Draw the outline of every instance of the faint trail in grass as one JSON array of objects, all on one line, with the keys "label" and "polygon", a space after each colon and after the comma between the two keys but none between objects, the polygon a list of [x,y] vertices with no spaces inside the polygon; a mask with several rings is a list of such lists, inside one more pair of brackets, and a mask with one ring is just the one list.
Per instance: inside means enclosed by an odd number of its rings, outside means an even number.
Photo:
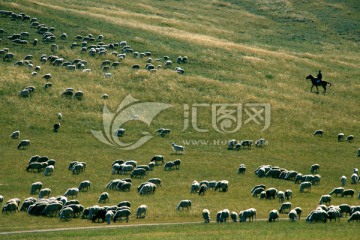
[{"label": "faint trail in grass", "polygon": [[[44,229],[30,230],[11,231],[9,232],[0,232],[0,235],[21,234],[34,233],[36,233],[57,232],[66,231],[89,230],[95,229],[114,228],[126,228],[135,227],[156,226],[164,226],[179,225],[200,224],[205,224],[202,222],[181,222],[177,223],[156,223],[142,224],[120,225],[108,225],[105,223],[100,226],[86,227],[61,228]],[[256,219],[256,221],[268,221],[268,219]],[[290,220],[287,218],[281,218],[278,220]],[[219,224],[219,223],[213,222],[209,224]],[[232,222],[227,223],[231,225]]]}]

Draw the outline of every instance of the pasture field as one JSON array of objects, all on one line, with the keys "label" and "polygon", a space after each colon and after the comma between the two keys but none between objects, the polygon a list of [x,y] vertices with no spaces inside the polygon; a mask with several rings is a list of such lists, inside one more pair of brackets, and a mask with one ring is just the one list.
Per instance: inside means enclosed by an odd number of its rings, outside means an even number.
[{"label": "pasture field", "polygon": [[[106,190],[110,196],[109,202],[101,205],[114,205],[125,200],[132,203],[132,213],[129,223],[113,223],[103,229],[53,232],[27,233],[6,235],[7,239],[16,238],[98,238],[117,238],[120,230],[125,238],[165,239],[225,239],[240,236],[246,238],[282,239],[293,233],[298,238],[329,239],[342,236],[348,238],[356,231],[358,223],[347,223],[347,218],[342,218],[339,222],[308,224],[304,220],[308,213],[318,206],[320,196],[340,186],[340,176],[345,175],[348,180],[345,188],[355,189],[355,197],[332,197],[331,204],[360,205],[358,184],[349,184],[353,169],[360,167],[358,154],[359,118],[359,67],[360,15],[357,1],[297,1],[173,0],[105,1],[31,0],[2,0],[0,9],[29,15],[47,26],[55,28],[57,50],[52,52],[51,46],[54,42],[46,43],[29,22],[0,15],[0,50],[7,48],[15,57],[10,61],[0,60],[0,165],[0,195],[4,195],[4,203],[11,198],[25,199],[30,196],[30,187],[33,182],[39,181],[52,190],[51,196],[63,195],[68,188],[78,186],[82,180],[91,180],[90,191],[80,193],[77,199],[85,207],[96,205],[99,195]],[[262,200],[252,197],[250,191],[257,183],[282,190],[291,189],[293,193],[292,206],[303,208],[302,220],[292,223],[285,220],[271,224],[265,221],[251,223],[201,224],[203,208],[209,209],[213,223],[217,212],[225,208],[235,212],[254,207],[259,219],[266,219],[270,210],[280,208],[279,200]],[[95,138],[91,131],[105,131],[103,123],[103,110],[105,105],[114,115],[111,124],[115,127],[119,105],[130,96],[151,106],[155,103],[168,104],[169,108],[160,111],[149,124],[141,121],[127,121],[122,125],[127,131],[119,140],[125,143],[135,142],[147,134],[153,138],[133,150],[125,150],[118,146],[110,146]],[[142,179],[133,179],[130,192],[105,189],[106,184],[113,179],[131,177],[127,175],[111,175],[112,162],[118,159],[133,160],[144,166],[156,154],[163,154],[166,162],[181,159],[180,170],[164,171],[162,166],[157,166]],[[36,217],[20,212],[15,214],[1,213],[0,218],[0,232],[61,228],[94,227],[102,226],[80,218],[62,221],[58,218]],[[126,41],[135,52],[151,52],[152,64],[164,66],[153,73],[145,69],[148,57],[135,58],[129,52],[123,60],[110,52],[123,53],[120,46],[108,50],[106,55],[92,57],[79,46],[70,48],[74,42],[81,46],[82,40],[76,39],[76,35],[103,35],[105,44]],[[320,165],[321,182],[309,192],[299,193],[299,185],[292,181],[256,177],[254,171],[258,166],[268,164],[310,175],[310,166],[316,163]],[[207,191],[204,197],[189,192],[193,180],[229,180],[229,192]],[[68,61],[84,59],[91,72],[69,71],[65,67],[39,62],[42,54],[55,55]],[[26,171],[30,157],[37,154],[57,160],[52,176]],[[227,150],[226,142],[230,139],[243,140],[265,138],[269,143],[264,147],[233,151]],[[326,94],[310,92],[311,83],[304,78],[310,74],[316,75],[321,69],[325,80],[331,82]],[[162,184],[153,195],[140,196],[135,188],[151,177],[161,178]],[[42,66],[37,75],[32,76],[30,67],[13,65],[29,54],[33,55],[32,64]],[[69,87],[85,92],[82,100],[61,97],[62,92]],[[68,170],[69,163],[74,160],[87,162],[86,171],[75,174]],[[7,36],[29,31],[28,44],[20,44],[9,41]],[[121,66],[107,70],[112,74],[111,78],[104,77],[105,71],[100,66],[104,60],[119,61]],[[143,226],[113,229],[113,225],[184,223],[195,222],[200,224]],[[176,211],[176,207],[181,199],[190,199],[193,207],[188,211]],[[148,214],[145,219],[136,219],[135,211],[142,204],[148,205]],[[19,90],[33,85],[36,89],[30,98],[18,97]],[[354,142],[337,142],[339,132],[355,136]],[[185,154],[175,154],[170,146],[172,142],[185,146]],[[16,150],[21,139],[30,139],[31,146],[23,150]],[[52,88],[44,89],[45,80],[41,76],[50,72]],[[160,128],[169,128],[172,132],[164,138],[154,132]],[[236,174],[239,164],[246,164],[246,174]],[[16,130],[21,130],[20,139],[14,140],[9,135]],[[150,107],[130,113],[142,117]],[[324,129],[323,137],[312,136],[315,129]],[[187,63],[176,63],[178,56],[188,56]],[[165,67],[164,55],[173,61],[171,67]],[[53,124],[62,123],[58,133],[53,132]],[[184,68],[185,74],[175,73],[175,67]],[[133,64],[140,64],[139,70],[130,69]],[[67,40],[60,39],[61,33],[67,33]],[[105,93],[109,95],[108,100],[100,97]],[[56,119],[59,112],[63,114],[63,119]],[[35,38],[39,40],[36,47],[32,43]],[[242,106],[237,111],[234,116],[234,107]],[[281,214],[280,218],[287,218],[287,214]]]}]

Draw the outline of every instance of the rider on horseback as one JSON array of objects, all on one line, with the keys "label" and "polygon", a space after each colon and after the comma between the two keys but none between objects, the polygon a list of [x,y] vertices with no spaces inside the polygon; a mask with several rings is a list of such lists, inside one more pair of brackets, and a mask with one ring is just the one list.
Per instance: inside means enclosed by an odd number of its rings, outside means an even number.
[{"label": "rider on horseback", "polygon": [[320,69],[319,72],[317,75],[317,83],[320,83],[322,80],[322,74]]}]

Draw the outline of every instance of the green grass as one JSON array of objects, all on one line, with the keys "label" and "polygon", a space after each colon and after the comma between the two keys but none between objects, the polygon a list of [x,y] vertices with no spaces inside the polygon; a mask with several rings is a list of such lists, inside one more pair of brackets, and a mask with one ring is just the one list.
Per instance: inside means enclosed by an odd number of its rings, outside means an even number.
[{"label": "green grass", "polygon": [[[282,190],[291,189],[294,194],[292,205],[302,207],[304,216],[317,207],[320,196],[339,186],[341,176],[346,175],[350,179],[354,167],[358,167],[357,150],[359,146],[357,142],[359,119],[358,106],[359,98],[358,69],[359,13],[356,1],[319,1],[306,3],[295,1],[145,1],[128,2],[106,0],[100,6],[97,1],[76,2],[72,1],[5,1],[0,2],[0,8],[28,14],[49,26],[55,27],[56,43],[60,47],[56,55],[70,61],[79,58],[87,60],[92,73],[72,72],[48,64],[40,64],[41,54],[51,55],[50,44],[43,43],[40,36],[26,22],[0,17],[0,26],[6,31],[1,35],[0,49],[7,47],[15,56],[12,62],[0,62],[0,104],[1,108],[0,159],[2,172],[0,176],[0,194],[7,200],[14,197],[28,198],[32,182],[39,181],[52,190],[52,196],[62,195],[69,187],[77,187],[81,181],[88,179],[92,182],[91,190],[78,196],[78,200],[86,207],[95,205],[100,194],[106,190],[105,186],[111,179],[129,177],[111,175],[111,164],[115,159],[135,160],[140,164],[147,164],[154,154],[163,154],[167,162],[179,158],[183,161],[180,170],[166,172],[159,166],[144,179],[134,179],[130,193],[110,191],[110,206],[124,200],[131,201],[133,214],[128,224],[187,222],[201,222],[201,210],[208,207],[214,220],[217,211],[226,208],[236,212],[251,207],[257,208],[259,218],[267,218],[269,211],[281,207],[278,201],[264,201],[251,197],[250,191],[253,186],[260,183]],[[309,229],[305,236],[327,239],[340,233],[337,229],[346,226],[348,234],[353,233],[355,224],[347,224],[344,218],[341,223],[327,224],[285,223],[226,224],[214,235],[219,225],[169,226],[125,228],[120,230],[139,238],[180,238],[176,233],[183,232],[182,238],[192,238],[195,231],[200,237],[231,238],[245,233],[249,236],[261,236],[281,238],[295,230],[299,235]],[[121,141],[128,142],[139,140],[142,132],[153,132],[160,127],[171,128],[169,137],[155,137],[139,148],[127,151],[101,143],[91,134],[91,130],[103,130],[102,114],[104,104],[115,114],[120,103],[129,94],[142,102],[159,102],[173,105],[155,117],[150,126],[140,122],[127,122],[124,126],[127,131]],[[108,55],[94,58],[80,52],[80,48],[69,49],[77,34],[85,36],[90,33],[96,36],[103,33],[105,44],[126,40],[133,49],[140,52],[151,51],[153,59],[169,56],[175,63],[178,56],[188,56],[189,62],[180,66],[185,69],[185,75],[180,75],[172,71],[176,64],[169,69],[159,69],[155,74],[144,70],[146,59],[135,59],[128,55],[117,69],[111,69],[112,78],[104,78],[100,65],[103,60],[119,60],[109,51]],[[243,112],[241,129],[235,133],[222,134],[214,130],[211,120],[211,104],[226,104],[270,103],[271,109],[271,124],[267,130],[260,132],[263,126],[245,122],[248,116]],[[0,221],[0,232],[24,230],[98,226],[87,220],[75,219],[64,223],[55,218],[33,217],[25,213],[2,214]],[[320,164],[321,183],[309,193],[299,194],[299,186],[289,181],[256,177],[253,172],[259,165],[268,164],[307,174],[313,163]],[[189,193],[192,181],[227,179],[230,183],[229,193],[209,192],[203,197]],[[36,154],[56,159],[55,173],[51,177],[25,171],[29,158]],[[270,144],[264,148],[229,152],[223,143],[232,138],[256,140],[265,137]],[[326,95],[310,93],[310,83],[304,80],[308,74],[316,74],[319,69],[324,73],[324,79],[333,83]],[[184,104],[191,106],[206,103],[208,107],[198,107],[198,127],[210,130],[205,133],[198,132],[191,126],[184,131]],[[149,177],[162,178],[163,185],[153,196],[139,196],[135,188]],[[32,53],[34,65],[42,65],[38,76],[30,76],[32,70],[12,64]],[[21,130],[21,139],[31,139],[31,148],[20,151],[16,149],[18,141],[8,137],[13,130]],[[68,87],[84,91],[86,97],[81,101],[61,98],[61,93]],[[29,30],[29,45],[16,45],[8,40],[7,36]],[[86,161],[87,171],[75,176],[66,168],[72,160]],[[179,213],[174,210],[181,199],[191,199],[193,203],[192,211]],[[146,219],[138,221],[135,217],[136,207],[142,204],[147,204],[150,210]],[[34,95],[28,99],[20,99],[17,92],[29,85],[37,87]],[[359,199],[333,197],[332,204],[359,205]],[[339,132],[355,135],[355,143],[338,143],[336,137]],[[174,155],[170,146],[171,142],[186,145],[185,155]],[[53,88],[44,90],[41,76],[51,72]],[[60,131],[56,134],[51,131],[59,111],[63,113]],[[97,239],[105,234],[114,238],[117,230],[111,228],[96,235]],[[246,175],[237,175],[237,168],[242,162],[247,166]],[[313,131],[320,128],[326,130],[323,137],[312,137]],[[64,233],[81,239],[88,231]],[[141,64],[142,70],[135,72],[130,70],[131,64]],[[37,237],[57,237],[56,233],[39,233]],[[349,179],[346,188],[353,188],[357,194],[360,189],[358,185],[350,185]],[[37,48],[30,44],[35,37],[40,40]],[[58,39],[63,31],[67,33],[68,40]],[[108,101],[99,98],[104,92],[109,95]],[[30,238],[31,234],[8,236]],[[156,227],[155,235],[145,233]],[[164,64],[163,60],[153,64]]]}]

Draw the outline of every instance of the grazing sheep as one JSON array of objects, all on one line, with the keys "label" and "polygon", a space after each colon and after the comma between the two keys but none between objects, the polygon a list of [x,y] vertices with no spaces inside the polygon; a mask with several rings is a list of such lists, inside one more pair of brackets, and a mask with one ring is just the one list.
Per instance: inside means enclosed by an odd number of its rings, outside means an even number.
[{"label": "grazing sheep", "polygon": [[30,147],[30,140],[21,140],[19,144],[18,145],[17,149],[21,150],[19,149],[25,149],[27,146],[27,148]]},{"label": "grazing sheep", "polygon": [[320,198],[319,203],[320,205],[324,204],[329,205],[331,202],[331,195],[325,194],[327,195],[322,195]]},{"label": "grazing sheep", "polygon": [[354,136],[353,135],[349,135],[348,137],[347,135],[346,141],[349,142],[353,142],[354,140]]},{"label": "grazing sheep", "polygon": [[319,164],[313,164],[310,169],[310,171],[312,174],[317,173],[319,173],[317,172],[321,169],[320,168]]},{"label": "grazing sheep", "polygon": [[292,190],[288,189],[285,191],[285,197],[288,201],[291,197],[292,199]]},{"label": "grazing sheep", "polygon": [[329,217],[328,213],[325,211],[321,209],[317,210],[315,210],[311,212],[310,213],[307,217],[306,220],[306,222],[311,222],[315,221],[315,222],[319,221],[326,222]]},{"label": "grazing sheep", "polygon": [[78,91],[74,93],[73,98],[77,99],[78,100],[82,100],[84,96],[84,95],[83,91]]},{"label": "grazing sheep", "polygon": [[41,189],[39,192],[39,195],[38,196],[40,199],[45,197],[46,195],[49,199],[51,193],[51,189],[49,188],[43,188],[45,189]]},{"label": "grazing sheep", "polygon": [[355,211],[357,212],[352,213],[350,217],[348,218],[348,222],[350,222],[354,221],[359,222],[360,220],[360,211]]},{"label": "grazing sheep", "polygon": [[62,203],[60,202],[52,202],[47,205],[46,206],[41,213],[41,215],[49,217],[55,216],[60,213],[60,212],[63,207]]},{"label": "grazing sheep", "polygon": [[354,196],[355,192],[353,189],[346,189],[342,192],[341,196],[343,196],[341,197],[348,196],[350,195],[352,198]]},{"label": "grazing sheep", "polygon": [[261,187],[260,187],[256,188],[256,189],[252,191],[252,195],[253,197],[257,197],[260,193],[264,191],[265,193],[265,188]]},{"label": "grazing sheep", "polygon": [[241,148],[248,147],[246,148],[251,149],[251,147],[253,143],[253,141],[251,140],[243,140],[240,142]]},{"label": "grazing sheep", "polygon": [[108,212],[106,208],[100,207],[96,213],[97,214],[93,214],[91,219],[93,223],[94,222],[97,220],[97,222],[101,222],[100,221],[101,218],[102,222],[105,222],[107,212]]},{"label": "grazing sheep", "polygon": [[296,221],[297,217],[297,213],[293,208],[289,213],[288,215],[291,222],[292,220],[292,222]]},{"label": "grazing sheep", "polygon": [[245,174],[246,168],[245,164],[240,164],[238,168],[238,169],[237,173],[240,174]]},{"label": "grazing sheep", "polygon": [[225,222],[226,224],[227,218],[231,217],[230,216],[230,211],[228,209],[224,209],[222,210],[217,213],[216,220],[217,218],[217,223]]},{"label": "grazing sheep", "polygon": [[292,210],[295,210],[297,214],[299,220],[301,218],[302,210],[300,207],[296,207]]},{"label": "grazing sheep", "polygon": [[328,217],[331,223],[332,219],[336,220],[335,221],[335,223],[337,218],[339,222],[340,220],[340,215],[341,217],[340,210],[339,208],[334,206],[330,206],[328,210],[327,209],[327,214],[330,216]]},{"label": "grazing sheep", "polygon": [[194,180],[191,185],[191,188],[190,193],[197,193],[199,191],[200,187],[200,185],[198,181]]},{"label": "grazing sheep", "polygon": [[170,129],[164,128],[160,128],[156,130],[155,133],[160,136],[163,137],[165,137],[169,135],[171,131]]},{"label": "grazing sheep", "polygon": [[306,182],[302,182],[300,185],[300,191],[301,193],[304,192],[305,189],[310,192],[311,190],[312,185],[311,182],[305,181]]},{"label": "grazing sheep", "polygon": [[88,191],[89,188],[90,190],[91,182],[88,180],[84,180],[86,181],[82,181],[79,186],[78,188],[80,193],[80,191],[83,192]]},{"label": "grazing sheep", "polygon": [[114,212],[115,211],[109,210],[108,210],[105,215],[105,221],[109,224],[110,224],[112,220],[113,220],[115,215]]},{"label": "grazing sheep", "polygon": [[205,195],[205,191],[206,192],[208,188],[206,184],[201,184],[203,185],[200,185],[199,191],[199,195]]},{"label": "grazing sheep", "polygon": [[136,215],[137,220],[139,218],[145,218],[147,211],[147,205],[140,205],[137,210]]},{"label": "grazing sheep", "polygon": [[321,136],[319,137],[323,136],[324,131],[321,129],[317,130],[315,130],[313,134],[315,136]]},{"label": "grazing sheep", "polygon": [[228,148],[226,149],[230,150],[234,150],[235,147],[237,143],[237,140],[236,139],[232,139],[230,140],[229,140],[227,144]]},{"label": "grazing sheep", "polygon": [[263,138],[261,138],[255,141],[255,146],[258,147],[262,147],[268,144],[266,140]]},{"label": "grazing sheep", "polygon": [[174,165],[174,168],[177,170],[179,170],[181,164],[181,160],[179,159],[177,159],[173,161]]},{"label": "grazing sheep", "polygon": [[351,184],[357,184],[359,177],[358,179],[358,174],[354,173],[353,173],[351,177]]},{"label": "grazing sheep", "polygon": [[103,194],[102,192],[98,200],[98,203],[105,203],[106,201],[109,202],[109,194],[107,192],[103,192]]},{"label": "grazing sheep", "polygon": [[44,173],[45,176],[49,176],[52,175],[53,171],[54,173],[54,166],[53,165],[50,165],[46,166]]},{"label": "grazing sheep", "polygon": [[344,133],[339,133],[337,138],[338,140],[338,142],[340,142],[344,141]]},{"label": "grazing sheep", "polygon": [[291,202],[285,202],[284,204],[283,202],[279,210],[279,213],[286,213],[285,210],[291,211],[290,210],[292,205]]},{"label": "grazing sheep", "polygon": [[202,217],[203,217],[205,223],[210,223],[210,211],[207,209],[203,209],[202,213]]},{"label": "grazing sheep", "polygon": [[77,197],[79,193],[79,189],[77,188],[68,188],[64,194],[65,197],[69,197],[73,198]]},{"label": "grazing sheep", "polygon": [[230,214],[230,218],[231,218],[233,222],[237,222],[237,215],[239,215],[235,212],[233,210]]},{"label": "grazing sheep", "polygon": [[241,211],[240,210],[239,217],[239,222],[246,222],[247,217],[249,220],[249,222],[254,220],[254,216],[256,220],[256,209],[254,208],[249,208],[249,209]]},{"label": "grazing sheep", "polygon": [[342,204],[338,206],[340,210],[340,214],[342,218],[343,216],[343,214],[344,212],[346,217],[348,213],[350,216],[351,214],[351,208],[349,204]]},{"label": "grazing sheep", "polygon": [[15,212],[19,212],[18,205],[18,203],[14,201],[11,202],[9,202],[5,204],[7,205],[3,206],[2,211],[2,213],[6,212],[5,213],[11,212],[9,213]]},{"label": "grazing sheep", "polygon": [[316,185],[320,184],[321,178],[322,177],[318,174],[316,174],[315,176],[314,174],[312,181],[310,182],[314,185]]},{"label": "grazing sheep", "polygon": [[342,187],[337,187],[339,188],[335,188],[328,194],[330,195],[335,194],[336,198],[337,196],[338,195],[342,195],[344,191],[344,188]]},{"label": "grazing sheep", "polygon": [[176,154],[183,154],[185,147],[180,145],[177,145],[177,144],[173,142],[171,145]]},{"label": "grazing sheep", "polygon": [[266,193],[266,199],[275,199],[276,196],[278,191],[276,188],[269,188],[265,191]]},{"label": "grazing sheep", "polygon": [[20,136],[20,131],[18,130],[13,132],[12,133],[10,136],[12,139],[18,139]]},{"label": "grazing sheep", "polygon": [[214,189],[216,192],[219,188],[219,191],[226,192],[228,191],[229,182],[226,180],[222,180],[217,182],[215,187]]},{"label": "grazing sheep", "polygon": [[158,162],[164,163],[164,156],[162,155],[156,155],[149,161],[154,162],[155,162],[155,165],[159,165]]},{"label": "grazing sheep", "polygon": [[84,172],[85,170],[85,165],[83,163],[79,162],[78,162],[74,164],[71,170],[73,174],[79,174],[80,172]]},{"label": "grazing sheep", "polygon": [[120,173],[118,174],[125,175],[123,174],[127,174],[132,171],[133,171],[134,167],[133,165],[129,165],[125,163],[123,164],[121,164],[120,167]]},{"label": "grazing sheep", "polygon": [[120,128],[115,131],[115,136],[118,137],[122,137],[124,134],[126,130],[124,128]]},{"label": "grazing sheep", "polygon": [[41,190],[42,186],[42,183],[40,182],[34,182],[31,187],[30,194],[33,195],[37,193],[37,192]]},{"label": "grazing sheep", "polygon": [[131,211],[128,209],[121,209],[117,211],[116,212],[114,215],[114,223],[119,219],[121,223],[122,221],[122,219],[124,216],[127,223],[129,220],[129,216],[131,215]]},{"label": "grazing sheep", "polygon": [[278,191],[277,194],[277,196],[279,200],[279,202],[284,202],[285,198],[285,193],[282,191]]},{"label": "grazing sheep", "polygon": [[253,193],[257,188],[261,188],[265,189],[267,187],[263,184],[259,184],[261,185],[257,185],[252,188],[251,193]]},{"label": "grazing sheep", "polygon": [[72,217],[73,219],[74,213],[73,209],[69,207],[67,207],[63,208],[60,212],[59,217],[62,221],[63,220],[67,221],[70,220]]},{"label": "grazing sheep", "polygon": [[169,161],[164,164],[164,169],[165,171],[172,170],[173,170],[175,166],[174,163],[175,162]]},{"label": "grazing sheep", "polygon": [[181,200],[178,205],[176,209],[178,212],[181,208],[181,210],[187,209],[186,210],[192,209],[191,208],[192,203],[191,200]]},{"label": "grazing sheep", "polygon": [[58,131],[60,128],[61,124],[60,123],[56,123],[55,125],[54,123],[53,130],[54,132],[58,132]]},{"label": "grazing sheep", "polygon": [[156,189],[156,185],[152,183],[149,182],[147,183],[142,186],[141,187],[139,190],[139,194],[142,195],[154,194],[154,193]]},{"label": "grazing sheep", "polygon": [[279,222],[279,215],[277,210],[275,208],[273,211],[272,209],[269,213],[269,216],[268,221],[271,222],[275,221],[277,218]]},{"label": "grazing sheep", "polygon": [[146,170],[142,168],[137,168],[133,170],[130,175],[131,178],[144,178],[144,177],[146,174]]},{"label": "grazing sheep", "polygon": [[347,185],[346,184],[347,179],[346,176],[343,175],[340,179],[342,187],[343,186]]}]

